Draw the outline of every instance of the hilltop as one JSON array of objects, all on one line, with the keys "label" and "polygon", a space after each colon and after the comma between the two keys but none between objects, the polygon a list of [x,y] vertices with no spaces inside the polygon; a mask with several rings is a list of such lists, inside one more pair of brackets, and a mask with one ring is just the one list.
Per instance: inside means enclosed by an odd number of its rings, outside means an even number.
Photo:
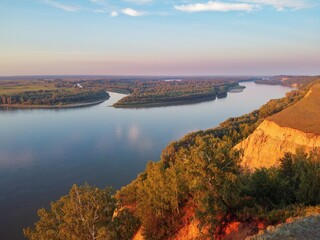
[{"label": "hilltop", "polygon": [[280,126],[295,129],[301,131],[305,133],[312,133],[320,136],[320,83],[311,88],[305,97],[294,105],[268,118],[267,120],[275,123]]},{"label": "hilltop", "polygon": [[259,167],[269,167],[279,165],[279,159],[283,157],[285,152],[289,152],[294,153],[298,148],[303,149],[308,152],[312,151],[320,147],[320,83],[311,88],[303,99],[291,106],[278,113],[271,116],[264,120],[253,133],[246,139],[237,145],[236,148],[243,150],[243,164],[250,168],[252,170]]}]

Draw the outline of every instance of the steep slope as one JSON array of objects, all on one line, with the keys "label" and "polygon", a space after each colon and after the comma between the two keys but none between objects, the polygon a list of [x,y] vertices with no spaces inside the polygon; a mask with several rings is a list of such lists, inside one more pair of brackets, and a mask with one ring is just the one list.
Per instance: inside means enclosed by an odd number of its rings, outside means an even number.
[{"label": "steep slope", "polygon": [[246,139],[236,146],[237,149],[242,149],[244,154],[242,163],[247,166],[252,170],[259,167],[269,167],[278,165],[279,158],[283,157],[285,152],[295,152],[297,148],[302,148],[309,152],[314,149],[320,147],[320,84],[313,86],[306,96],[302,100],[290,107],[270,117],[261,123],[259,127]]}]

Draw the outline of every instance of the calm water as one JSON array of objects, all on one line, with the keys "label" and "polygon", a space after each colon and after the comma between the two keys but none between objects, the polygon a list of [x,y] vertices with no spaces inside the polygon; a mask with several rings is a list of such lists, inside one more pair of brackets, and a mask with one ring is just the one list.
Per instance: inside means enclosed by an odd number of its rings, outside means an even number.
[{"label": "calm water", "polygon": [[85,182],[101,187],[112,186],[116,189],[128,183],[137,176],[139,172],[143,171],[148,160],[157,161],[163,148],[171,141],[178,139],[190,131],[214,127],[227,118],[244,114],[256,109],[272,98],[278,98],[283,96],[291,89],[280,86],[255,85],[254,83],[243,83],[247,88],[241,93],[229,93],[227,98],[191,105],[142,109],[116,109],[108,107],[125,95],[112,93],[109,100],[99,105],[85,108],[52,110],[31,109],[4,111],[0,111],[0,233],[1,239],[22,239],[22,228],[31,225],[36,219],[36,210],[42,207],[48,207],[50,202],[67,193],[73,183],[81,184]]}]

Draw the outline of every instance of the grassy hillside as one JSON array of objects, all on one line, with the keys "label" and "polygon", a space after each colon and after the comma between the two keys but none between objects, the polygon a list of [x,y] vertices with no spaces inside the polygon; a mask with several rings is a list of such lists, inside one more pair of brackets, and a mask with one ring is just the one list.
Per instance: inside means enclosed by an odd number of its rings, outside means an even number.
[{"label": "grassy hillside", "polygon": [[303,132],[310,133],[320,134],[320,84],[315,84],[311,89],[307,95],[300,101],[294,105],[268,118],[268,120],[272,121],[283,127],[287,127],[303,131]]},{"label": "grassy hillside", "polygon": [[268,240],[291,239],[301,239],[316,240],[320,239],[320,207],[306,208],[305,213],[301,213],[301,216],[296,218],[290,218],[286,220],[286,223],[280,224],[276,226],[272,226],[268,227],[265,231],[262,231],[258,234],[252,237],[250,237],[246,240]]}]

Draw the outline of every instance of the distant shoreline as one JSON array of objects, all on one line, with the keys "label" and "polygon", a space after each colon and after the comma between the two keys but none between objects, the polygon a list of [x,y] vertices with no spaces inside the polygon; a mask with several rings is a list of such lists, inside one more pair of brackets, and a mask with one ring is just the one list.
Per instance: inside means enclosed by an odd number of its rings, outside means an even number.
[{"label": "distant shoreline", "polygon": [[184,100],[180,101],[164,102],[145,103],[140,103],[129,105],[112,105],[112,107],[117,108],[124,108],[122,109],[129,108],[137,108],[135,109],[143,108],[162,107],[169,106],[173,106],[184,105],[200,103],[209,101],[217,99],[217,97],[215,96],[213,97],[209,97],[196,100]]},{"label": "distant shoreline", "polygon": [[83,107],[87,106],[91,106],[99,104],[104,102],[110,98],[107,98],[102,100],[91,102],[84,103],[80,103],[61,105],[31,105],[15,104],[9,105],[11,104],[4,104],[0,105],[0,110],[1,108],[5,108],[30,109],[55,109],[72,108]]},{"label": "distant shoreline", "polygon": [[239,93],[243,92],[244,88],[235,88],[237,89],[232,89],[228,90],[228,93]]},{"label": "distant shoreline", "polygon": [[[146,108],[158,107],[173,106],[195,104],[210,101],[217,99],[227,98],[227,94],[226,96],[223,95],[219,96],[215,95],[216,96],[212,96],[196,99],[185,100],[166,102],[155,102],[145,103],[125,104],[118,104],[116,103],[112,105],[112,107],[117,108],[127,109],[132,108],[130,109],[137,108],[135,109]],[[240,86],[232,88],[231,88],[226,92],[229,93],[242,93],[245,88],[246,87],[240,85]]]}]

